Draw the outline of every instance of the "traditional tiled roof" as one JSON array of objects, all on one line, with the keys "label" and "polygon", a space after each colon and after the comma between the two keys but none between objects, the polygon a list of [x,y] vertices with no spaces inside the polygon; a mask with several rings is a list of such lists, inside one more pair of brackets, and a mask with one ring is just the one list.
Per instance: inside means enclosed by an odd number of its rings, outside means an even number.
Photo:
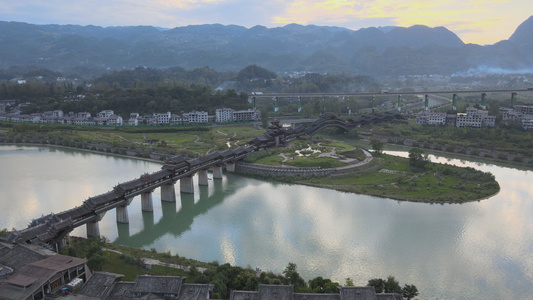
[{"label": "traditional tiled roof", "polygon": [[87,282],[83,286],[78,292],[78,294],[97,298],[102,299],[109,294],[114,287],[114,283],[118,280],[120,280],[124,275],[117,274],[105,272],[95,272]]},{"label": "traditional tiled roof", "polygon": [[173,276],[160,276],[140,275],[136,278],[133,290],[134,293],[150,293],[173,294],[179,294],[181,288],[185,280],[185,277]]},{"label": "traditional tiled roof", "polygon": [[133,298],[133,294],[132,290],[134,286],[134,282],[118,282],[113,285],[113,286],[109,294],[105,299],[106,300],[129,300]]},{"label": "traditional tiled roof", "polygon": [[181,291],[178,297],[179,300],[205,300],[210,298],[210,295],[213,289],[213,286],[208,284],[183,284]]}]

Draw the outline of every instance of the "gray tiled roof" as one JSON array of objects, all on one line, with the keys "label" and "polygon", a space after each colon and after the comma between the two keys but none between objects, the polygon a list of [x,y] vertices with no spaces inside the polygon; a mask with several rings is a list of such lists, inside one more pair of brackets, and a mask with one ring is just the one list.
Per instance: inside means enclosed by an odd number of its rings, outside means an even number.
[{"label": "gray tiled roof", "polygon": [[133,293],[146,293],[179,294],[181,288],[185,280],[185,277],[173,276],[161,276],[139,275],[136,279],[134,284]]},{"label": "gray tiled roof", "polygon": [[123,275],[105,272],[95,272],[87,282],[83,286],[79,291],[78,294],[102,299],[111,291],[115,282],[123,277]]},{"label": "gray tiled roof", "polygon": [[134,282],[118,282],[113,285],[112,289],[109,294],[105,299],[108,300],[128,300],[133,298],[133,294],[132,290],[134,286]]},{"label": "gray tiled roof", "polygon": [[212,285],[204,284],[183,284],[181,291],[178,298],[180,300],[205,300],[210,298],[210,291],[212,291],[213,287]]}]

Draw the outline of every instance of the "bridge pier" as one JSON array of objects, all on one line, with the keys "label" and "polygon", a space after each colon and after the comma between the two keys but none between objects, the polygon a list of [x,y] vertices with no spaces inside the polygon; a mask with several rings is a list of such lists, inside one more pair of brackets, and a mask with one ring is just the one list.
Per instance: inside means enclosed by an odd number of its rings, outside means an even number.
[{"label": "bridge pier", "polygon": [[127,199],[127,203],[121,206],[118,206],[116,209],[116,222],[119,223],[129,223],[129,218],[127,206],[132,203],[133,197]]},{"label": "bridge pier", "polygon": [[128,209],[127,205],[122,205],[124,206],[120,206],[116,207],[116,222],[119,223],[129,223],[129,220]]},{"label": "bridge pier", "polygon": [[226,170],[229,172],[235,172],[235,162],[230,162],[226,163]]},{"label": "bridge pier", "polygon": [[87,237],[100,237],[99,221],[93,221],[95,222],[90,222],[86,224],[87,228]]},{"label": "bridge pier", "polygon": [[213,179],[221,179],[223,178],[222,173],[222,166],[215,165],[213,168]]},{"label": "bridge pier", "polygon": [[161,185],[161,201],[170,202],[176,202],[176,196],[174,186],[175,182],[172,182],[168,184]]},{"label": "bridge pier", "polygon": [[208,186],[208,177],[207,170],[199,170],[198,173],[199,182],[197,183],[201,186]]},{"label": "bridge pier", "polygon": [[141,194],[141,197],[142,211],[149,212],[153,212],[153,208],[152,191],[148,192],[146,192]]},{"label": "bridge pier", "polygon": [[188,176],[180,179],[180,192],[182,193],[193,194],[194,192],[193,178],[192,176]]}]

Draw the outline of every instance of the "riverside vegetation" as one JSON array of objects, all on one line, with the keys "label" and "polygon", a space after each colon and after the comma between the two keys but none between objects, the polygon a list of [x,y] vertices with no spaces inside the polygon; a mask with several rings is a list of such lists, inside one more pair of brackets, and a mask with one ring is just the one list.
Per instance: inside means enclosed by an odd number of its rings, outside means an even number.
[{"label": "riverside vegetation", "polygon": [[[339,293],[338,288],[341,284],[319,276],[306,282],[298,272],[296,264],[290,262],[281,274],[276,274],[270,271],[263,271],[249,267],[232,266],[228,263],[221,264],[217,261],[207,263],[181,257],[177,254],[173,255],[169,252],[163,253],[157,253],[155,249],[147,250],[134,248],[108,243],[105,238],[93,238],[87,239],[71,238],[68,247],[62,250],[62,254],[87,258],[89,268],[94,271],[105,271],[124,275],[122,281],[133,281],[138,274],[173,276],[185,276],[188,283],[212,284],[214,289],[214,299],[229,299],[232,290],[241,290],[256,291],[259,284],[294,285],[294,291],[298,293]],[[368,280],[368,285],[376,287],[376,292],[401,293],[405,298],[410,299],[418,295],[418,291],[415,285],[405,284],[403,288],[393,276],[388,276],[386,280],[377,278]],[[146,258],[161,261],[162,265],[152,265],[147,269],[145,263]],[[343,286],[355,286],[352,278],[346,278]],[[176,265],[184,267],[176,269]]]}]

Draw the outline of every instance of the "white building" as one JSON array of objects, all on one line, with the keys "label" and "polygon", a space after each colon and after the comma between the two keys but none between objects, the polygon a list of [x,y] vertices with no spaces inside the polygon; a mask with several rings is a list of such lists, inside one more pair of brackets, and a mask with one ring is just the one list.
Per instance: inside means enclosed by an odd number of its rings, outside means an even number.
[{"label": "white building", "polygon": [[123,120],[121,116],[116,115],[112,114],[108,119],[107,118],[106,125],[113,126],[122,126],[123,124]]},{"label": "white building", "polygon": [[463,127],[476,128],[480,128],[486,124],[493,124],[485,126],[495,126],[495,117],[488,117],[488,111],[484,110],[479,110],[472,107],[466,108],[466,113],[458,113],[456,121],[456,127],[465,128]]},{"label": "white building", "polygon": [[426,125],[446,125],[447,114],[444,112],[439,112],[423,111],[419,113],[418,112],[416,119],[417,124]]},{"label": "white building", "polygon": [[183,116],[174,114],[172,114],[170,119],[169,124],[174,126],[177,125],[183,125],[188,123],[188,119],[186,120]]},{"label": "white building", "polygon": [[251,121],[256,121],[261,119],[261,114],[259,110],[255,109],[250,109],[246,110],[234,111],[233,116],[233,118],[235,122]]},{"label": "white building", "polygon": [[167,113],[154,113],[153,115],[156,119],[157,120],[157,124],[169,124],[171,116],[171,113],[169,112],[165,112]]},{"label": "white building", "polygon": [[128,126],[137,126],[139,123],[139,114],[137,113],[130,113],[130,116],[127,123]]},{"label": "white building", "polygon": [[193,123],[199,124],[203,124],[208,123],[208,113],[203,111],[194,111],[187,113],[183,114],[183,116],[187,119],[190,124],[195,124]]},{"label": "white building", "polygon": [[216,109],[215,116],[215,122],[218,123],[222,123],[233,122],[234,120],[234,114],[235,110],[228,108],[222,108],[220,109]]},{"label": "white building", "polygon": [[108,118],[112,115],[114,114],[113,110],[104,110],[102,111],[98,113],[97,112],[97,117],[100,118]]}]

